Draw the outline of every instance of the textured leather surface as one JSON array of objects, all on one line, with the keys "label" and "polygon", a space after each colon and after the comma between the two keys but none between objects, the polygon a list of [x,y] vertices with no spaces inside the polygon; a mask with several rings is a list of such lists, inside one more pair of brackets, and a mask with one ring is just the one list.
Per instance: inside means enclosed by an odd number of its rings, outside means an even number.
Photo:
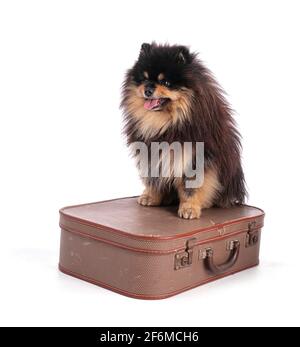
[{"label": "textured leather surface", "polygon": [[[247,206],[234,207],[229,209],[214,209],[204,210],[201,220],[181,220],[176,213],[176,207],[169,208],[163,207],[143,207],[137,204],[136,198],[125,198],[116,200],[70,207],[62,209],[60,219],[61,233],[60,256],[59,268],[62,272],[125,295],[143,299],[159,299],[171,296],[205,283],[221,278],[257,265],[259,261],[259,253],[264,214],[262,210]],[[178,267],[177,258],[190,254],[188,266]],[[230,245],[232,242],[239,245],[239,251],[235,258],[232,262]],[[212,267],[206,265],[213,262],[218,268],[218,273],[211,271]],[[213,253],[213,259],[204,259],[203,254]],[[249,246],[249,235],[254,235],[255,242]]]},{"label": "textured leather surface", "polygon": [[68,207],[61,210],[64,215],[69,217],[83,220],[87,223],[99,225],[109,228],[119,230],[136,236],[165,237],[172,237],[198,230],[205,229],[228,223],[233,223],[240,220],[262,216],[263,212],[258,208],[247,206],[238,206],[225,209],[218,208],[204,209],[201,218],[197,220],[185,220],[177,217],[177,206],[167,207],[145,207],[138,205],[136,196],[131,198],[127,198],[82,205],[72,207]]}]

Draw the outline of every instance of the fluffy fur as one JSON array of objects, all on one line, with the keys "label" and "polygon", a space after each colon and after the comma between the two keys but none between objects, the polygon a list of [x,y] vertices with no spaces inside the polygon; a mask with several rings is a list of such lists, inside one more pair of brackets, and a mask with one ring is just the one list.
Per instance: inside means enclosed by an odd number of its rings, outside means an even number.
[{"label": "fluffy fur", "polygon": [[133,67],[127,72],[123,87],[123,96],[121,106],[124,113],[124,131],[126,135],[128,144],[138,141],[145,142],[149,149],[152,142],[204,142],[205,156],[205,174],[203,187],[195,189],[186,189],[184,184],[186,177],[179,178],[171,177],[167,179],[162,177],[144,179],[146,189],[138,201],[143,205],[151,206],[179,200],[180,204],[178,212],[179,216],[186,219],[199,218],[201,213],[201,209],[213,206],[227,207],[244,202],[246,193],[243,170],[241,164],[241,151],[240,136],[236,128],[231,109],[225,98],[224,93],[209,70],[204,66],[195,53],[191,53],[187,47],[181,46],[158,45],[153,43],[142,45],[139,57]]}]

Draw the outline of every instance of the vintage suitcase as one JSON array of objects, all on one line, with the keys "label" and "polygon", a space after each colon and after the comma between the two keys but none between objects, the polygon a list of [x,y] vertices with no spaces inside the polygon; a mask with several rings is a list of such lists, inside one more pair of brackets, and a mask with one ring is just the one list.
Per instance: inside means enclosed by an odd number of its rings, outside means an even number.
[{"label": "vintage suitcase", "polygon": [[107,201],[67,207],[60,210],[61,243],[59,269],[64,273],[131,297],[143,299],[159,299],[166,298],[206,283],[258,265],[260,241],[264,218],[264,211],[250,206],[236,206],[228,209],[214,208],[203,210],[200,220],[184,220],[177,217],[177,207],[141,207],[135,197]]}]

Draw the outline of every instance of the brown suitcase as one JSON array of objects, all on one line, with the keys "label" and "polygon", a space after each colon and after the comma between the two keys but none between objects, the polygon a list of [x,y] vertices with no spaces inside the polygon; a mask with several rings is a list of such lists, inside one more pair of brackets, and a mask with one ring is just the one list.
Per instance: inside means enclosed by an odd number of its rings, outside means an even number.
[{"label": "brown suitcase", "polygon": [[62,272],[125,295],[142,299],[159,299],[166,298],[206,283],[258,265],[260,240],[264,217],[264,211],[250,206],[236,206],[228,209],[214,208],[203,210],[200,220],[183,220],[177,216],[176,207],[143,207],[137,204],[137,197],[133,197],[68,207],[60,210],[61,243],[59,268]]}]

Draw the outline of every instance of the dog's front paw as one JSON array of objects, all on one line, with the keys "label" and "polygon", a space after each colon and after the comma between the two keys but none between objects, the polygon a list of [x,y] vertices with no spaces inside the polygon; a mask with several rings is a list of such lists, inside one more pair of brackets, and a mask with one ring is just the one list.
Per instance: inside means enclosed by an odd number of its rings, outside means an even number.
[{"label": "dog's front paw", "polygon": [[190,203],[181,203],[179,207],[178,213],[179,217],[186,219],[196,219],[200,218],[201,214],[201,208]]},{"label": "dog's front paw", "polygon": [[142,194],[138,199],[138,203],[143,206],[158,206],[160,205],[160,201],[159,200],[152,197],[152,196],[146,194]]}]

